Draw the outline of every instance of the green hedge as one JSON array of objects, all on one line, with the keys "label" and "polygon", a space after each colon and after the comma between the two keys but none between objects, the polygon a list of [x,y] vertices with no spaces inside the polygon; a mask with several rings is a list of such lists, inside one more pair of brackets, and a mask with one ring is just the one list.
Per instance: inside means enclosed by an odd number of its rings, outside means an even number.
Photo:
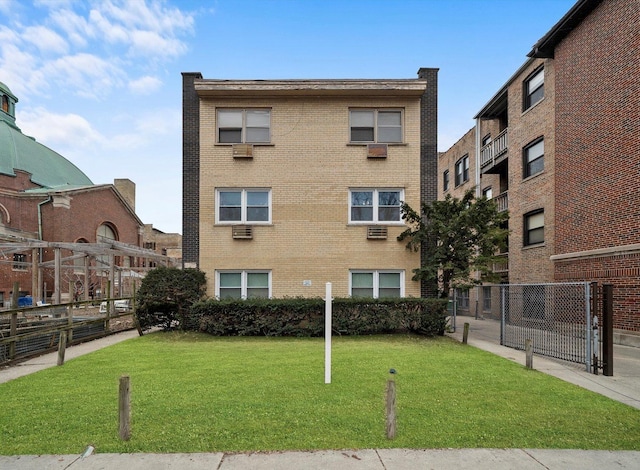
[{"label": "green hedge", "polygon": [[[289,298],[285,299],[264,299],[224,301],[212,300],[201,301],[193,305],[190,310],[189,328],[219,336],[320,336],[324,334],[324,320],[325,302],[319,298]],[[332,310],[332,325],[334,334],[353,335],[362,335],[406,331],[430,336],[443,335],[447,325],[447,300],[414,298],[389,299],[338,298],[333,301]]]}]

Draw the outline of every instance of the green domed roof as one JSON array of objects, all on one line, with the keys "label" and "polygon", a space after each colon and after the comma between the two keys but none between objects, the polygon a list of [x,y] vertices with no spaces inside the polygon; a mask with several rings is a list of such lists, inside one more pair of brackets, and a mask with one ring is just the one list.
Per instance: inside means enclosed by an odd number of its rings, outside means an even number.
[{"label": "green domed roof", "polygon": [[30,173],[32,182],[43,187],[54,188],[65,186],[89,186],[93,184],[89,178],[71,162],[53,150],[37,142],[32,138],[24,135],[15,124],[14,107],[17,99],[10,91],[7,86],[0,82],[0,94],[10,100],[8,112],[0,108],[0,173],[15,176],[15,169]]}]

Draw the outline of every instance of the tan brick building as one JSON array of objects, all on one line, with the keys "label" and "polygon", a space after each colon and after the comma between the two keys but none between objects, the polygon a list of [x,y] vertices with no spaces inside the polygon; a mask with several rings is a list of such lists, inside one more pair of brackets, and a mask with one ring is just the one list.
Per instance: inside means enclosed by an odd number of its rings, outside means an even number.
[{"label": "tan brick building", "polygon": [[200,74],[183,74],[184,138],[184,226],[183,251],[185,266],[197,266],[208,274],[208,294],[220,298],[247,297],[324,296],[326,282],[332,282],[334,296],[421,296],[421,285],[411,280],[412,270],[420,264],[420,254],[408,251],[395,237],[405,228],[399,211],[402,200],[417,208],[423,198],[435,199],[436,136],[436,70],[421,68],[418,79],[396,80],[204,80]]},{"label": "tan brick building", "polygon": [[[439,198],[448,192],[456,195],[476,184],[478,195],[488,191],[510,213],[508,265],[497,267],[508,283],[534,283],[558,281],[594,281],[614,284],[615,328],[640,331],[640,200],[638,164],[640,160],[640,79],[637,73],[640,68],[640,2],[636,0],[579,0],[532,49],[527,60],[476,115],[476,126],[439,158]],[[491,291],[478,288],[461,294],[470,312],[491,313],[491,302],[482,298]],[[449,172],[449,188],[444,188],[445,172]],[[467,171],[462,163],[466,155],[469,162]]]}]

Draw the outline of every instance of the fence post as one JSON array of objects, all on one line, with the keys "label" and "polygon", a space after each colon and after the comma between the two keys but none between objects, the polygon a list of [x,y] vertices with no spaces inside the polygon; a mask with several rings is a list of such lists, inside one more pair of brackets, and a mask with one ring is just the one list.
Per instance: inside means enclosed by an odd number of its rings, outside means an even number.
[{"label": "fence post", "polygon": [[533,341],[530,339],[526,339],[525,342],[526,362],[526,366],[529,370],[533,368]]},{"label": "fence post", "polygon": [[467,322],[464,323],[463,338],[463,344],[467,344],[469,331],[470,324]]},{"label": "fence post", "polygon": [[58,352],[57,365],[59,366],[63,365],[65,356],[67,340],[67,332],[63,330],[61,330],[59,336]]},{"label": "fence post", "polygon": [[388,439],[394,439],[396,434],[397,421],[396,420],[396,390],[394,376],[396,372],[395,369],[390,369],[390,377],[387,383],[386,398],[386,435]]},{"label": "fence post", "polygon": [[606,376],[613,376],[613,361],[614,357],[613,352],[613,284],[603,284],[603,296],[602,301],[603,309],[602,314],[603,331],[602,335],[603,347],[603,374]]},{"label": "fence post", "polygon": [[119,436],[121,440],[129,441],[131,434],[130,419],[131,415],[130,404],[130,377],[126,375],[125,376],[121,376],[119,384]]}]

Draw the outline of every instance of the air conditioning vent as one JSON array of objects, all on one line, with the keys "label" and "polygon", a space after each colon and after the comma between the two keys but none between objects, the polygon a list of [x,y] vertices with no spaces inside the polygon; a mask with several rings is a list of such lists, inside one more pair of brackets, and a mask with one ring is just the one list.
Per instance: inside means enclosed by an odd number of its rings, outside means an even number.
[{"label": "air conditioning vent", "polygon": [[370,239],[387,239],[387,226],[368,226],[367,229],[367,238]]},{"label": "air conditioning vent", "polygon": [[387,158],[387,152],[388,148],[387,144],[367,144],[367,158]]},{"label": "air conditioning vent", "polygon": [[253,158],[253,144],[233,144],[233,158]]},{"label": "air conditioning vent", "polygon": [[250,225],[234,225],[232,228],[232,235],[234,239],[252,239],[253,235],[252,226]]}]

